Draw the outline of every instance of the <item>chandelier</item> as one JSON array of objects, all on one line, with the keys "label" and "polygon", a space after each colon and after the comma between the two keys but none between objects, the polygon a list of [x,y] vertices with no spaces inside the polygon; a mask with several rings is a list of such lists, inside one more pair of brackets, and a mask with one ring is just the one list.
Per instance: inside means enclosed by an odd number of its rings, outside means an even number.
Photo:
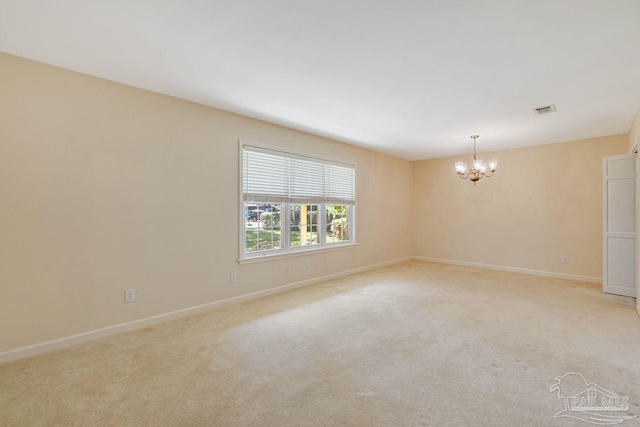
[{"label": "chandelier", "polygon": [[477,157],[476,150],[476,140],[480,135],[472,135],[474,146],[473,160],[472,167],[468,170],[467,164],[462,161],[455,162],[455,166],[456,172],[461,179],[470,179],[475,184],[476,182],[484,177],[491,177],[496,170],[497,166],[497,159],[492,159],[487,163]]}]

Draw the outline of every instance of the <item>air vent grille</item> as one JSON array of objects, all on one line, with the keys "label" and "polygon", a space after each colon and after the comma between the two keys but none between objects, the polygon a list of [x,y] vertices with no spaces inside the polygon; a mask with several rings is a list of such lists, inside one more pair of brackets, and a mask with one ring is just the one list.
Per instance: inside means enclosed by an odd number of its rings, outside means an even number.
[{"label": "air vent grille", "polygon": [[554,112],[556,111],[556,107],[552,103],[552,105],[534,108],[533,110],[536,115],[540,115]]}]

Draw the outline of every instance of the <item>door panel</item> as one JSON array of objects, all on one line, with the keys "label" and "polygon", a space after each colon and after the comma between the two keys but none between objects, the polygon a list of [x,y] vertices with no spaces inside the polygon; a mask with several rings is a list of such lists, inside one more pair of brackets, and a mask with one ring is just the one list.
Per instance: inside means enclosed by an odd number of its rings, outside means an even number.
[{"label": "door panel", "polygon": [[636,154],[629,155],[606,157],[603,160],[603,288],[604,292],[627,296],[636,297],[637,224],[636,183]]}]

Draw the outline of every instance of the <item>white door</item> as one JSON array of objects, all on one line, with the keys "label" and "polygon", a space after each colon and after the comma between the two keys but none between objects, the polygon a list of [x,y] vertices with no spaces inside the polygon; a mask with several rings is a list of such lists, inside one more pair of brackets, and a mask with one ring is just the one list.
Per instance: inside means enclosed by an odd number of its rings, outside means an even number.
[{"label": "white door", "polygon": [[604,233],[603,238],[604,245],[603,256],[603,288],[604,292],[620,295],[636,297],[636,241],[637,237],[636,220],[636,154],[603,157],[603,229]]}]

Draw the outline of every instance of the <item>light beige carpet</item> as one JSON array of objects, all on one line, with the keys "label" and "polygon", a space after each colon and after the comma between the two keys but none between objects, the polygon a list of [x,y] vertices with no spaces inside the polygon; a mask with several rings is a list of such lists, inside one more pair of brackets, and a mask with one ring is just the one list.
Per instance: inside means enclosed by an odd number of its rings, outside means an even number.
[{"label": "light beige carpet", "polygon": [[[630,414],[639,414],[640,393],[640,321],[633,308],[634,299],[603,294],[598,285],[415,261],[363,273],[89,343],[0,366],[0,425],[93,425],[332,426],[494,425],[515,426],[528,425],[589,426],[586,422],[571,418],[553,418],[565,405],[556,393],[549,392],[555,377],[573,371],[611,391],[630,398]],[[621,425],[640,425],[639,420],[630,420]]]}]

